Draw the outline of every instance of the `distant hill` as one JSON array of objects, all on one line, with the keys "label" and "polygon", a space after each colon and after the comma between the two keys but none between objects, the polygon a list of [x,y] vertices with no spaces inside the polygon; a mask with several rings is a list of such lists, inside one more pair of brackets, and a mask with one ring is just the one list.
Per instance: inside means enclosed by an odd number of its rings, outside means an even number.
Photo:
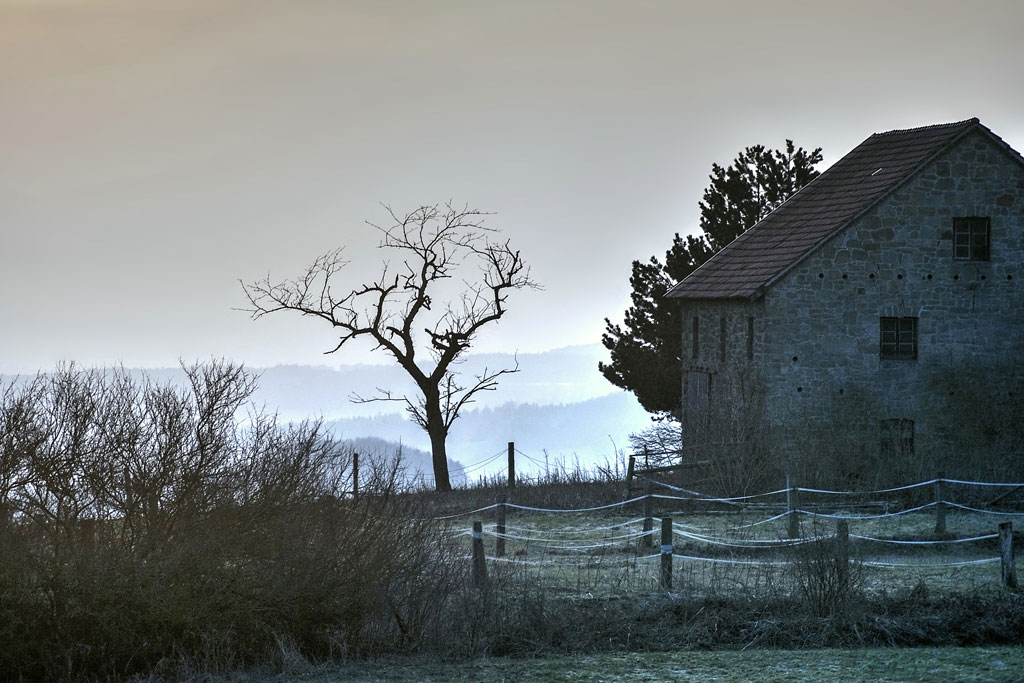
[{"label": "distant hill", "polygon": [[[260,369],[260,388],[256,398],[270,407],[276,407],[285,419],[297,419],[320,414],[328,420],[402,411],[401,404],[376,402],[367,404],[354,404],[349,400],[353,393],[367,398],[374,396],[377,387],[390,389],[395,393],[414,393],[415,387],[403,370],[396,365],[349,365],[336,367],[287,365]],[[497,390],[478,394],[473,405],[477,407],[494,407],[508,403],[534,403],[553,404],[578,402],[620,391],[602,377],[597,368],[598,361],[607,359],[607,351],[599,344],[567,347],[541,353],[515,354],[471,354],[457,367],[460,373],[470,377],[486,368],[491,370],[519,365],[520,372],[502,377]]]},{"label": "distant hill", "polygon": [[[343,440],[343,445],[360,454],[361,462],[360,468],[362,472],[361,481],[365,483],[370,479],[372,468],[380,464],[393,462],[397,456],[401,454],[401,462],[406,480],[423,482],[429,486],[433,484],[432,458],[430,453],[404,444],[375,437],[360,437]],[[461,464],[449,458],[449,473],[452,484],[457,485],[465,482],[465,475]]]},{"label": "distant hill", "polygon": [[[616,449],[626,449],[628,435],[651,425],[649,416],[630,394],[620,392],[576,403],[551,405],[513,404],[464,411],[453,427],[448,439],[448,455],[468,469],[470,477],[504,470],[507,460],[501,456],[485,467],[473,470],[473,465],[507,449],[506,442],[513,441],[521,455],[517,460],[517,472],[534,472],[564,464],[571,469],[577,461],[587,467],[614,461]],[[429,451],[429,442],[424,432],[400,414],[369,416],[329,421],[327,425],[341,438],[373,436]]]},{"label": "distant hill", "polygon": [[[468,376],[488,368],[513,367],[518,359],[520,372],[502,377],[496,391],[479,393],[454,425],[448,440],[448,456],[469,468],[469,477],[497,472],[505,466],[504,458],[474,470],[471,465],[504,450],[509,440],[524,454],[518,462],[519,472],[535,471],[560,462],[590,466],[614,459],[614,448],[625,449],[628,435],[650,425],[649,417],[632,395],[612,387],[598,372],[596,363],[606,358],[606,351],[598,343],[529,354],[469,354],[457,369]],[[426,472],[430,472],[429,441],[423,431],[406,419],[402,404],[390,402],[355,404],[348,399],[354,394],[371,397],[378,387],[414,394],[413,386],[403,371],[395,365],[300,366],[288,365],[253,370],[260,374],[259,387],[252,400],[289,421],[321,416],[341,439],[382,439],[375,447],[393,449],[400,443],[409,463]],[[131,374],[144,374],[161,383],[184,384],[185,378],[180,368],[130,369]]]}]

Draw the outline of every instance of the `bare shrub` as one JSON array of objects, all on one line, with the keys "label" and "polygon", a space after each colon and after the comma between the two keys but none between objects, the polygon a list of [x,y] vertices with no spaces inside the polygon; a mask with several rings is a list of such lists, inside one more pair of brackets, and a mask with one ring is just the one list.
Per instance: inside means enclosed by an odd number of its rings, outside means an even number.
[{"label": "bare shrub", "polygon": [[667,466],[681,462],[683,455],[683,435],[681,423],[673,419],[666,419],[653,423],[646,429],[629,435],[630,446],[634,454],[644,458],[641,464],[645,467]]},{"label": "bare shrub", "polygon": [[815,524],[810,541],[795,546],[792,568],[798,596],[814,616],[823,617],[841,615],[852,600],[863,593],[864,578],[861,564],[841,555],[837,548],[837,539]]},{"label": "bare shrub", "polygon": [[1024,423],[1019,419],[1024,412],[1024,371],[1019,364],[986,365],[977,363],[961,363],[943,368],[929,378],[928,387],[934,402],[934,428],[939,441],[944,444],[936,469],[945,471],[949,476],[968,478],[989,478],[993,481],[1017,481],[1024,473],[1020,458],[1009,457],[1024,450]]},{"label": "bare shrub", "polygon": [[8,512],[0,530],[0,670],[27,679],[114,677],[155,670],[221,670],[279,659],[283,644],[298,657],[315,659],[415,647],[432,628],[461,579],[450,548],[438,542],[436,525],[416,520],[424,515],[395,497],[401,463],[382,464],[366,476],[358,502],[346,495],[352,458],[316,421],[286,426],[248,404],[256,378],[233,364],[216,362],[187,368],[188,388],[179,389],[134,379],[122,370],[81,371],[71,365],[0,389],[0,501]]},{"label": "bare shrub", "polygon": [[834,394],[814,407],[813,412],[794,418],[786,430],[777,430],[773,437],[785,457],[783,462],[784,474],[789,474],[795,485],[848,490],[872,489],[912,482],[921,468],[919,463],[907,457],[895,458],[883,457],[880,447],[879,424],[881,409],[875,398],[854,387],[848,387],[842,396]]},{"label": "bare shrub", "polygon": [[708,492],[724,495],[740,495],[754,492],[775,483],[778,466],[777,454],[765,420],[764,379],[754,365],[746,365],[719,379],[707,400],[694,400],[685,407],[683,414],[683,464],[699,465],[704,487]]}]

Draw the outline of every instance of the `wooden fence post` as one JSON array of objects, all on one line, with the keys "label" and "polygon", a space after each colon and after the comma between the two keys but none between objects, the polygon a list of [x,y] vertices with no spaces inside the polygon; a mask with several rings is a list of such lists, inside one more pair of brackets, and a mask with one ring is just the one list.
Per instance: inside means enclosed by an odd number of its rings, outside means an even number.
[{"label": "wooden fence post", "polygon": [[945,506],[943,502],[943,486],[944,472],[939,472],[934,484],[934,493],[936,505],[936,514],[935,533],[946,533],[946,515]]},{"label": "wooden fence post", "polygon": [[800,536],[799,526],[798,497],[796,488],[792,486],[789,474],[786,474],[786,501],[788,516],[788,534],[789,538],[794,539]]},{"label": "wooden fence post", "polygon": [[642,538],[642,545],[648,549],[653,546],[653,534],[647,532],[653,531],[653,500],[651,496],[651,484],[649,480],[644,479],[644,495],[642,503],[643,507],[643,530],[645,534]]},{"label": "wooden fence post", "polygon": [[848,576],[849,550],[849,527],[847,519],[837,519],[836,526],[835,548],[837,571],[837,576],[840,590],[844,590],[847,586]]},{"label": "wooden fence post", "polygon": [[1002,584],[1009,588],[1016,589],[1018,586],[1015,570],[1012,523],[1008,521],[999,524],[999,533],[1001,564],[1001,570]]},{"label": "wooden fence post", "polygon": [[353,453],[352,474],[353,498],[356,502],[358,500],[359,492],[359,453]]},{"label": "wooden fence post", "polygon": [[505,553],[506,513],[506,496],[499,496],[496,500],[497,505],[496,510],[496,534],[495,557],[504,557]]},{"label": "wooden fence post", "polygon": [[628,457],[628,461],[626,473],[626,483],[625,487],[624,500],[627,500],[631,497],[635,463],[635,456],[631,453]]},{"label": "wooden fence post", "polygon": [[514,442],[508,442],[508,488],[515,488],[515,451]]},{"label": "wooden fence post", "polygon": [[472,567],[473,585],[479,587],[484,586],[487,582],[487,570],[483,544],[482,525],[482,521],[473,521],[472,526]]},{"label": "wooden fence post", "polygon": [[661,558],[660,587],[665,590],[672,590],[673,558],[673,538],[672,521],[672,517],[662,517],[661,524]]}]

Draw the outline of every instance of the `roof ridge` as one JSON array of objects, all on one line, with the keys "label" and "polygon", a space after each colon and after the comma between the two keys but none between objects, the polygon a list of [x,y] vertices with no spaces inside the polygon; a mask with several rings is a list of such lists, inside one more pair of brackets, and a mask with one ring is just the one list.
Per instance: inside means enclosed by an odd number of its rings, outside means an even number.
[{"label": "roof ridge", "polygon": [[[984,134],[1024,166],[1024,158],[975,118],[962,121],[879,133],[870,136],[739,236],[671,289],[667,296],[692,299],[717,299],[754,298],[836,234],[914,177],[939,154],[975,132]],[[886,173],[867,172],[881,166]]]},{"label": "roof ridge", "polygon": [[891,130],[872,134],[871,138],[890,135],[924,131],[922,130],[949,128],[971,124],[981,123],[978,117],[973,117],[965,120],[940,124],[934,124],[909,128]]}]

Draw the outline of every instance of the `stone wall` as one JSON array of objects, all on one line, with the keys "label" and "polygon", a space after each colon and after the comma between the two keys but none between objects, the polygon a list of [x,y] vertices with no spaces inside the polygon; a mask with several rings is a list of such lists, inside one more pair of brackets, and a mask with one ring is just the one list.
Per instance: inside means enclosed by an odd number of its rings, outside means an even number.
[{"label": "stone wall", "polygon": [[[985,368],[999,368],[1000,381],[975,401],[1005,404],[1019,379],[1008,378],[1024,352],[1024,168],[1007,151],[977,130],[927,165],[909,181],[782,277],[756,302],[687,302],[683,333],[684,381],[689,370],[709,371],[723,393],[736,388],[730,377],[756,370],[763,379],[766,421],[789,440],[812,434],[826,424],[831,432],[825,441],[856,440],[865,456],[878,457],[880,420],[900,418],[915,420],[915,452],[921,468],[938,467],[957,454],[948,434],[951,406],[954,419],[971,420],[970,411],[956,413],[957,391],[949,386],[969,386]],[[879,317],[918,317],[918,356],[916,360],[880,360]],[[953,217],[990,216],[990,260],[983,261],[956,260],[953,256]],[[699,357],[691,358],[693,316],[700,317]],[[754,359],[746,358],[747,318],[754,317]],[[726,318],[726,360],[721,357],[720,318]],[[984,404],[971,409],[984,414]]]}]

